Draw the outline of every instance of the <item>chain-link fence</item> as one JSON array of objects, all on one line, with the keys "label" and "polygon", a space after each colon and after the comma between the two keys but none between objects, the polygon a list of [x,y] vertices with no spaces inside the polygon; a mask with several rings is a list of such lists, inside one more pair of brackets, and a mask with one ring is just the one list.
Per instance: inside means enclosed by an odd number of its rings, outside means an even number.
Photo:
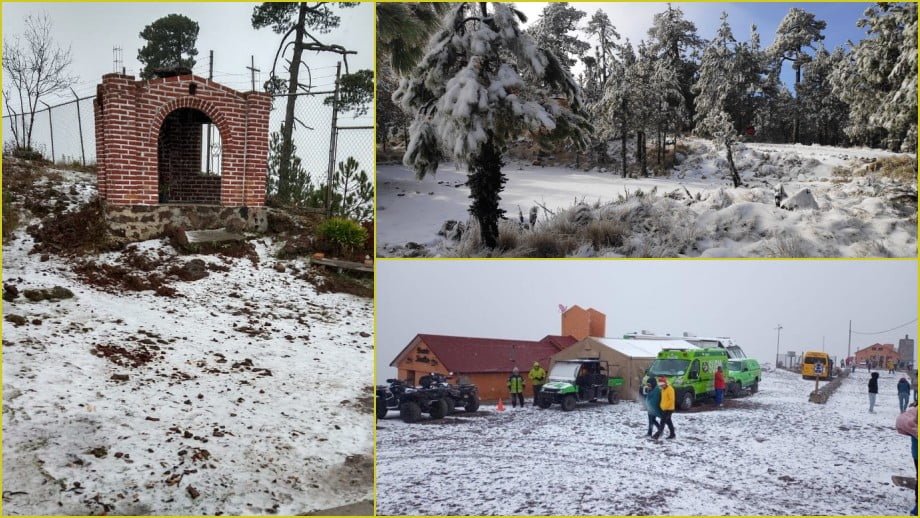
[{"label": "chain-link fence", "polygon": [[[303,93],[294,96],[294,128],[292,135],[295,157],[299,159],[302,167],[309,175],[311,184],[316,188],[329,183],[331,177],[350,158],[357,162],[357,174],[363,171],[372,184],[374,163],[373,114],[359,114],[344,112],[334,113],[332,99],[336,92],[330,91]],[[273,139],[279,138],[287,112],[288,94],[274,96],[269,128]],[[273,157],[270,150],[270,162]]]},{"label": "chain-link fence", "polygon": [[36,110],[34,120],[28,113],[9,112],[2,117],[3,145],[5,149],[11,147],[24,147],[28,144],[27,134],[31,122],[31,148],[53,162],[69,164],[75,162],[84,165],[95,163],[96,157],[94,116],[92,103],[93,95]]}]

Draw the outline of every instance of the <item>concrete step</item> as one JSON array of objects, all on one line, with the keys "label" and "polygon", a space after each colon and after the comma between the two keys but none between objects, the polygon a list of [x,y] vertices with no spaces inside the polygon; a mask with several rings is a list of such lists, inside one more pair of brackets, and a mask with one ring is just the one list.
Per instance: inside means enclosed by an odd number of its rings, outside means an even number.
[{"label": "concrete step", "polygon": [[242,234],[232,233],[222,229],[213,229],[211,230],[186,231],[186,236],[189,243],[221,242],[226,241],[242,241],[246,238]]}]

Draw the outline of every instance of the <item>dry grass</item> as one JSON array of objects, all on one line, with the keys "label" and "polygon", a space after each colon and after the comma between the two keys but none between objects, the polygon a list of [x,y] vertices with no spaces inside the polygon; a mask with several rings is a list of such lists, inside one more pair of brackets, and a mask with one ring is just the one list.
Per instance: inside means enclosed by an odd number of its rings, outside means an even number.
[{"label": "dry grass", "polygon": [[849,183],[853,178],[871,175],[885,177],[898,182],[912,184],[917,184],[918,164],[916,157],[899,155],[895,156],[883,157],[862,166],[846,167],[835,167],[832,173],[832,182],[837,183]]}]

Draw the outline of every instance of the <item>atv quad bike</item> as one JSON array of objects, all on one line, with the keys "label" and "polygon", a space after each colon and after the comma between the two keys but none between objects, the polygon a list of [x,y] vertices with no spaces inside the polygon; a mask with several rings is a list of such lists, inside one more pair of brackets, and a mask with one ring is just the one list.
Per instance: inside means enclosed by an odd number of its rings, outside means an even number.
[{"label": "atv quad bike", "polygon": [[380,419],[385,417],[390,410],[394,411],[398,410],[403,421],[410,423],[418,421],[423,413],[429,414],[432,419],[441,419],[453,411],[456,404],[461,403],[469,411],[475,411],[479,405],[478,395],[476,387],[472,385],[463,385],[456,387],[449,385],[443,377],[438,375],[421,377],[421,386],[414,387],[402,380],[394,379],[387,379],[388,386],[376,386],[377,403],[376,408],[376,417]]},{"label": "atv quad bike", "polygon": [[548,382],[544,384],[537,400],[538,406],[544,410],[555,404],[559,404],[564,411],[572,411],[578,402],[592,402],[605,399],[611,404],[619,403],[619,393],[618,388],[624,384],[623,377],[609,377],[609,366],[607,361],[594,358],[567,360],[556,362],[549,373]]},{"label": "atv quad bike", "polygon": [[438,391],[438,396],[446,400],[449,415],[456,412],[458,407],[467,412],[475,412],[479,407],[479,401],[478,390],[475,385],[462,383],[458,385],[451,385],[448,381],[446,377],[440,374],[435,373],[424,376],[420,379],[421,387],[428,390]]}]

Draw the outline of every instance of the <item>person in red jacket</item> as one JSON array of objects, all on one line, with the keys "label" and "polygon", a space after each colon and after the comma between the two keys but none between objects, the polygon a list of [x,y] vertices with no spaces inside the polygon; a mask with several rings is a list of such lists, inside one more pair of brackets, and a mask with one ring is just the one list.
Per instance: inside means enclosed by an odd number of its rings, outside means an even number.
[{"label": "person in red jacket", "polygon": [[722,404],[726,385],[722,368],[723,367],[719,366],[716,371],[714,377],[714,384],[716,400],[716,406],[721,408]]}]

